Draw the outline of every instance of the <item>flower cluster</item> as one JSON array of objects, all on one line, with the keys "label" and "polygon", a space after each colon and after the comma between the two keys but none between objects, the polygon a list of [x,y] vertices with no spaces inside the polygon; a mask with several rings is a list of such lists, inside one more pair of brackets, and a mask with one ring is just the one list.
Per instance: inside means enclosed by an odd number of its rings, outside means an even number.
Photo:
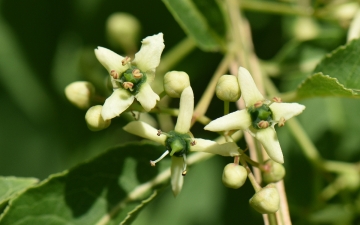
[{"label": "flower cluster", "polygon": [[183,184],[183,178],[186,174],[186,155],[192,151],[196,151],[219,154],[225,156],[234,156],[239,155],[237,144],[233,143],[217,144],[216,142],[204,139],[196,138],[192,138],[189,132],[194,108],[194,97],[192,89],[189,85],[182,92],[180,98],[179,114],[177,120],[174,130],[167,133],[160,131],[141,121],[133,121],[126,125],[123,129],[128,132],[156,142],[164,145],[167,149],[161,157],[155,161],[151,161],[151,165],[153,166],[164,157],[169,154],[172,160],[171,169],[171,179],[172,189],[175,196],[180,192]]},{"label": "flower cluster", "polygon": [[[158,159],[149,162],[153,166],[167,155],[171,155],[171,180],[172,190],[175,196],[180,193],[187,170],[187,154],[196,151],[234,157],[234,163],[230,163],[225,167],[222,180],[226,187],[238,188],[243,185],[250,171],[239,165],[239,159],[243,153],[234,141],[222,144],[209,140],[198,138],[194,138],[190,131],[194,110],[194,96],[189,77],[185,72],[177,71],[172,71],[165,74],[164,79],[164,90],[167,95],[174,98],[180,98],[179,110],[176,124],[173,130],[166,132],[161,131],[142,121],[133,121],[122,127],[125,131],[156,142],[164,146],[166,150]],[[238,71],[238,76],[225,75],[220,78],[216,89],[217,96],[225,102],[237,101],[242,95],[246,108],[226,115],[210,122],[204,129],[215,132],[235,130],[245,130],[255,137],[262,145],[272,161],[262,167],[267,169],[267,181],[276,182],[284,176],[285,172],[280,164],[284,162],[279,142],[274,127],[277,124],[282,127],[288,119],[301,113],[306,107],[297,103],[282,103],[278,97],[267,101],[257,88],[250,73],[244,68],[240,67]],[[91,107],[86,114],[86,118],[89,129],[96,131],[103,129],[110,125],[111,119],[118,116],[137,100],[145,111],[148,112],[155,107],[160,98],[151,88],[150,83],[155,78],[155,70],[159,64],[164,45],[163,34],[161,33],[143,39],[141,48],[132,61],[129,57],[123,57],[106,48],[99,47],[95,50],[95,54],[100,63],[108,70],[113,88],[113,93],[105,100],[105,104]],[[93,87],[87,83],[82,82],[67,86],[66,94],[71,101],[76,103],[82,101],[76,105],[82,108],[90,106],[89,98],[94,92]],[[273,212],[277,210],[277,201],[267,210],[263,204],[262,195],[271,195],[274,199],[278,199],[276,189],[269,187],[261,191],[257,191],[257,195],[250,202],[260,212]]]}]

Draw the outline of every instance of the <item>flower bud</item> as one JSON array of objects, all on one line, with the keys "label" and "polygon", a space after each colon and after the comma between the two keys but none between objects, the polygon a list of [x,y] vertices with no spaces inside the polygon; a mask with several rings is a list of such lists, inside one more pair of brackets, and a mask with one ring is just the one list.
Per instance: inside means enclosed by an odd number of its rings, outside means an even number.
[{"label": "flower bud", "polygon": [[220,100],[224,101],[235,102],[240,98],[241,94],[240,88],[236,76],[228,75],[224,75],[219,78],[219,79],[216,86],[216,95]]},{"label": "flower bud", "polygon": [[294,35],[298,40],[303,41],[309,40],[313,39],[318,36],[320,32],[318,26],[312,18],[304,17],[299,17],[295,22],[293,27],[293,31]]},{"label": "flower bud", "polygon": [[174,98],[180,98],[180,96],[182,92],[186,87],[190,86],[190,82],[188,74],[184,72],[180,71],[171,71],[167,73],[166,73],[164,77],[164,89],[167,95]]},{"label": "flower bud", "polygon": [[228,163],[224,168],[222,177],[222,181],[225,186],[229,188],[237,189],[241,187],[245,182],[247,177],[247,172],[245,168],[244,167],[237,164],[232,163]]},{"label": "flower bud", "polygon": [[258,192],[254,194],[254,195],[249,201],[250,205],[257,211],[262,214],[264,214],[275,213],[279,208],[280,204],[280,200],[279,195],[277,190],[273,184],[269,184]]},{"label": "flower bud", "polygon": [[107,33],[110,43],[114,45],[114,46],[118,46],[122,48],[129,53],[136,52],[137,46],[136,48],[136,43],[138,43],[139,36],[141,27],[140,22],[135,17],[130,14],[126,13],[114,13],[109,16],[106,23]]},{"label": "flower bud", "polygon": [[86,112],[85,118],[88,128],[92,131],[99,131],[106,128],[111,124],[111,120],[104,120],[101,115],[102,107],[102,105],[97,105],[88,109],[87,114]]},{"label": "flower bud", "polygon": [[91,99],[95,91],[95,87],[89,82],[83,81],[78,81],[70,84],[66,86],[65,90],[65,94],[67,98],[70,102],[76,106],[81,109],[86,109],[90,107],[91,103]]},{"label": "flower bud", "polygon": [[358,2],[349,2],[336,6],[338,7],[334,7],[334,10],[331,10],[331,15],[341,21],[349,21],[353,19],[356,13],[359,8],[359,6]]},{"label": "flower bud", "polygon": [[282,180],[285,175],[285,169],[283,165],[276,162],[270,159],[266,161],[264,166],[265,170],[265,171],[263,174],[263,178],[264,182],[269,183],[273,183]]}]

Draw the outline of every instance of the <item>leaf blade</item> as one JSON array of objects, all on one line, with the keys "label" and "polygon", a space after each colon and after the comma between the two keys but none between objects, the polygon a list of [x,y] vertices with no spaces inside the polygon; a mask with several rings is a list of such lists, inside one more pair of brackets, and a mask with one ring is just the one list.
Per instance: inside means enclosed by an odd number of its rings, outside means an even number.
[{"label": "leaf blade", "polygon": [[[218,19],[222,19],[222,15],[218,15],[220,11],[217,4],[208,4],[207,13],[203,13],[199,10],[194,2],[190,0],[162,0],[172,14],[175,19],[187,34],[193,38],[201,49],[205,51],[217,51],[223,49],[223,43],[222,39],[223,35],[218,33],[222,29],[214,29],[210,26],[212,25],[214,20],[206,18],[211,14],[218,16]],[[203,4],[201,4],[202,9],[204,9]]]},{"label": "leaf blade", "polygon": [[[150,196],[156,185],[160,185],[164,180],[158,181],[155,186],[150,186],[135,195],[133,191],[150,180],[157,176],[157,172],[161,172],[161,166],[149,169],[150,166],[148,160],[158,155],[163,150],[163,146],[145,143],[135,143],[117,147],[97,157],[70,170],[50,176],[49,178],[38,185],[27,190],[19,196],[11,200],[11,206],[6,209],[0,220],[0,224],[80,224],[105,224],[123,221],[133,209],[142,204],[142,201]],[[128,165],[129,158],[132,163],[136,162],[136,166],[129,169],[135,169],[134,173],[129,175],[123,172],[130,171],[123,168]],[[130,180],[137,179],[129,183],[127,187],[122,187],[121,180]],[[117,211],[113,211],[120,203],[124,203]],[[136,212],[129,215],[136,216]]]}]

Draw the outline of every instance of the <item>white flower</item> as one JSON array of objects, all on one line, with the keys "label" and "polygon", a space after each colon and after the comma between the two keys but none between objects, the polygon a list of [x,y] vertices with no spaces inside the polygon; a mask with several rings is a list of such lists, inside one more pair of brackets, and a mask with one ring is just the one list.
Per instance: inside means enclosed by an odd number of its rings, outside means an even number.
[{"label": "white flower", "polygon": [[190,151],[199,151],[218,154],[225,156],[235,156],[239,155],[238,148],[235,143],[218,144],[213,141],[197,138],[192,138],[189,134],[194,107],[194,99],[193,92],[190,86],[185,88],[181,94],[180,101],[179,113],[176,125],[175,130],[167,133],[161,132],[146,123],[139,121],[134,121],[127,124],[123,129],[128,132],[154,141],[163,145],[167,148],[163,155],[158,159],[154,161],[150,161],[153,166],[168,154],[172,157],[171,174],[171,180],[172,190],[175,196],[180,193],[183,183],[183,178],[186,174],[186,154]]},{"label": "white flower", "polygon": [[280,126],[284,126],[285,121],[301,113],[306,107],[297,103],[281,103],[280,99],[276,98],[272,101],[266,100],[258,90],[249,72],[244,68],[240,67],[238,73],[238,80],[244,101],[246,105],[246,109],[240,110],[229,114],[210,122],[204,129],[216,132],[228,130],[248,130],[256,139],[260,141],[270,158],[279,163],[284,163],[283,156],[279,142],[274,127],[278,122]]},{"label": "white flower", "polygon": [[114,91],[110,97],[105,100],[102,111],[102,116],[104,120],[108,120],[118,116],[132,104],[135,98],[140,102],[145,111],[149,111],[156,106],[156,102],[160,100],[159,96],[152,90],[149,83],[155,78],[155,68],[159,65],[161,54],[164,48],[163,34],[159,32],[159,34],[147,37],[143,39],[141,49],[135,55],[135,59],[131,62],[129,57],[123,57],[106,48],[98,47],[95,51],[95,55],[100,62],[109,72],[114,87]]}]

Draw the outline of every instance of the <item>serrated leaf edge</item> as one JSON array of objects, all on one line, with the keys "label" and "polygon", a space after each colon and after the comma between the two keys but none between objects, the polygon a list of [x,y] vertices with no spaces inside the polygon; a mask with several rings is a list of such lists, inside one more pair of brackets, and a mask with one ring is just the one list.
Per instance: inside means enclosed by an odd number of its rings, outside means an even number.
[{"label": "serrated leaf edge", "polygon": [[[303,97],[299,97],[298,94],[299,91],[303,86],[308,81],[314,77],[319,75],[325,78],[328,78],[332,80],[342,88],[346,91],[351,92],[351,93],[353,96],[357,96],[360,94],[356,93],[356,91],[360,92],[358,90],[346,88],[344,85],[339,82],[337,78],[332,77],[328,75],[324,75],[322,72],[318,72],[308,77],[300,84],[299,85],[296,91],[297,97],[303,99]],[[339,97],[343,97],[345,96],[339,95],[324,95],[327,96]],[[306,97],[309,98],[311,97]],[[323,94],[322,96],[324,96]]]}]

